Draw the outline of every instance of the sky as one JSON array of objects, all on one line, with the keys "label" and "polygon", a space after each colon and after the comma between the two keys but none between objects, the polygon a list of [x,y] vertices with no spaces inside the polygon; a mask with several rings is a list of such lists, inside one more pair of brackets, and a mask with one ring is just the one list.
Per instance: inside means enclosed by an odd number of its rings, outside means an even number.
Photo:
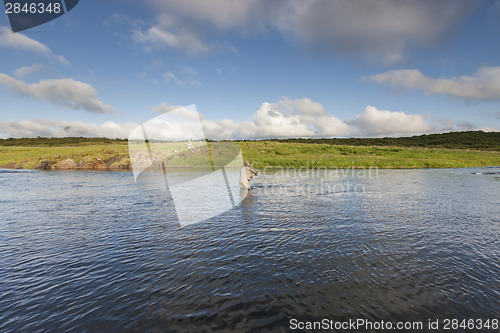
[{"label": "sky", "polygon": [[19,137],[64,137],[71,136],[125,138],[140,124],[179,107],[194,104],[201,117],[205,136],[210,139],[252,139],[298,137],[393,137],[467,130],[500,131],[500,1],[462,0],[239,0],[184,0],[174,1],[152,0],[81,0],[74,9],[53,21],[21,32],[13,33],[4,10],[0,15],[0,138]]}]

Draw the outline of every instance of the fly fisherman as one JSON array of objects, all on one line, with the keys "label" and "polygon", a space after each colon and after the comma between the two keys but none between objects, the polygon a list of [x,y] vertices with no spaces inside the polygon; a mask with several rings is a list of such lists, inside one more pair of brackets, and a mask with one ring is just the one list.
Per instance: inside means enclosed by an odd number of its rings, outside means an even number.
[{"label": "fly fisherman", "polygon": [[241,188],[247,189],[251,189],[251,187],[249,181],[252,177],[253,179],[255,177],[250,174],[253,173],[256,175],[259,173],[251,167],[250,166],[249,161],[244,161],[244,165],[241,167],[240,172],[240,179],[239,183]]}]

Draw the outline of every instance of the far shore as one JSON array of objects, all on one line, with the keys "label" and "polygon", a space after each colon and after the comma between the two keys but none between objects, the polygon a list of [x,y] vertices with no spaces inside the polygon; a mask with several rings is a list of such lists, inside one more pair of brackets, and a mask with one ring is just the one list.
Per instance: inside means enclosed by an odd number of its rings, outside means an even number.
[{"label": "far shore", "polygon": [[[341,168],[345,169],[362,168],[398,169],[425,168],[456,168],[471,167],[500,166],[500,150],[460,149],[417,147],[339,145],[324,143],[312,143],[265,141],[241,141],[237,142],[242,152],[243,158],[250,161],[253,167],[258,169],[271,168],[297,168],[314,169],[321,168],[332,169]],[[0,145],[0,168],[19,169],[64,170],[131,170],[131,163],[127,143],[97,143],[82,145],[36,146],[14,146]],[[177,164],[183,158],[170,160],[167,167],[190,167],[190,165]]]}]

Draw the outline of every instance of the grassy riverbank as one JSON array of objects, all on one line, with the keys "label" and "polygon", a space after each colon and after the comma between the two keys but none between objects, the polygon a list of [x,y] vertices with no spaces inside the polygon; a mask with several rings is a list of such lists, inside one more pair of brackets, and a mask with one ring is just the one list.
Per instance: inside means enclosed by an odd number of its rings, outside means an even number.
[{"label": "grassy riverbank", "polygon": [[74,146],[0,146],[0,167],[9,168],[36,169],[128,169],[130,166],[130,161],[127,144],[98,144]]},{"label": "grassy riverbank", "polygon": [[[244,158],[250,160],[256,168],[272,167],[310,167],[343,168],[368,167],[391,168],[446,168],[492,166],[500,166],[500,133],[466,132],[451,133],[403,138],[367,139],[299,139],[256,141],[235,141],[241,148]],[[130,169],[130,160],[127,140],[114,140],[102,138],[53,138],[37,138],[33,139],[16,139],[0,140],[0,167],[8,168],[43,169]]]},{"label": "grassy riverbank", "polygon": [[500,152],[494,151],[467,150],[439,148],[388,147],[370,146],[353,146],[317,144],[268,142],[239,143],[245,158],[253,162],[256,167],[270,166],[299,167],[353,168],[358,167],[401,168],[447,168],[468,167],[489,166],[500,165]]}]

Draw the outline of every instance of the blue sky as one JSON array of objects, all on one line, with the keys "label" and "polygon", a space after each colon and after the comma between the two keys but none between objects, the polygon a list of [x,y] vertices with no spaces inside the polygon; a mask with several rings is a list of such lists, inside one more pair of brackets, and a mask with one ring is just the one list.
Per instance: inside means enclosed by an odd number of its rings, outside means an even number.
[{"label": "blue sky", "polygon": [[6,13],[0,14],[0,137],[71,136],[126,137],[139,124],[179,106],[195,104],[202,117],[206,137],[216,139],[287,137],[364,137],[397,136],[479,129],[490,131],[500,131],[500,1],[321,0],[252,0],[114,1],[82,0],[73,10],[51,22],[19,33],[12,33]]}]

